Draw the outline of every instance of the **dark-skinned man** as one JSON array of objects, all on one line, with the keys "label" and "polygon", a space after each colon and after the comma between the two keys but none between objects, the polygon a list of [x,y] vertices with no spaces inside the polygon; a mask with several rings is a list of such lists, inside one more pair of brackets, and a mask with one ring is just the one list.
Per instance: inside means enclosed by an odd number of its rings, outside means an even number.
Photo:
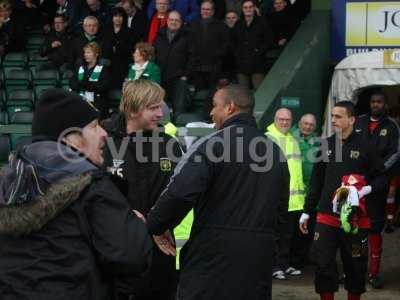
[{"label": "dark-skinned man", "polygon": [[180,258],[181,270],[176,299],[192,300],[227,299],[233,300],[258,299],[271,299],[272,261],[275,227],[278,217],[278,209],[285,214],[288,208],[289,177],[287,163],[279,160],[281,154],[278,147],[258,129],[252,113],[254,102],[249,90],[237,85],[229,85],[218,90],[214,95],[211,116],[216,125],[217,131],[198,140],[189,150],[178,164],[168,186],[148,215],[147,222],[149,231],[162,251],[174,255],[175,250],[168,237],[167,229],[175,227],[192,208],[194,209],[194,221],[189,240],[182,248]]},{"label": "dark-skinned man", "polygon": [[[355,125],[355,131],[371,142],[376,148],[380,156],[384,161],[386,171],[391,172],[394,165],[400,156],[399,141],[399,128],[396,122],[387,115],[387,98],[385,94],[379,91],[375,91],[371,96],[370,101],[370,113],[357,117]],[[386,216],[385,211],[389,186],[388,184],[387,189],[379,193],[374,193],[368,196],[367,206],[369,215],[371,220],[371,227],[369,235],[369,270],[368,272],[370,285],[374,288],[383,288],[384,284],[383,278],[379,274],[380,265],[382,250],[382,233],[384,228]]]}]

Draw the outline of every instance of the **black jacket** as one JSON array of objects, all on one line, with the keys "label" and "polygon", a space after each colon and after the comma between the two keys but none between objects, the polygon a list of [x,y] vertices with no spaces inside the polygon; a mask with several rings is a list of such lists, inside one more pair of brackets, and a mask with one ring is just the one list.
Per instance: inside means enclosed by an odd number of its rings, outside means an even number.
[{"label": "black jacket", "polygon": [[236,68],[237,73],[251,74],[256,73],[265,73],[266,69],[266,51],[272,46],[273,40],[271,29],[262,17],[255,17],[248,27],[246,22],[242,17],[235,25],[232,32],[232,40],[235,58]]},{"label": "black jacket", "polygon": [[22,52],[25,50],[25,46],[26,40],[24,34],[24,30],[23,25],[17,22],[14,16],[11,16],[10,20],[9,20],[2,25],[0,29],[0,34],[1,38],[0,45],[4,46],[5,52],[6,54],[12,52]]},{"label": "black jacket", "polygon": [[[2,300],[28,299],[33,300],[86,300],[90,299],[103,300],[111,300],[111,282],[115,275],[140,274],[148,266],[152,243],[143,222],[132,213],[123,196],[107,176],[86,160],[78,162],[79,154],[63,147],[58,148],[56,142],[45,141],[33,143],[24,150],[26,161],[35,166],[44,195],[22,204],[4,204],[9,199],[11,183],[15,178],[15,172],[11,169],[2,169],[6,174],[2,176],[0,187],[0,294]],[[33,181],[25,181],[21,192],[29,191],[28,198],[33,195],[36,185]],[[22,194],[18,199],[26,199],[26,194]],[[72,161],[63,159],[69,157]]]},{"label": "black jacket", "polygon": [[385,170],[390,170],[393,165],[399,160],[400,156],[400,145],[399,140],[400,136],[399,131],[399,127],[396,122],[396,121],[385,115],[378,121],[378,125],[376,129],[371,134],[369,131],[370,115],[361,115],[356,120],[355,126],[355,131],[363,136],[363,138],[370,141],[376,148],[379,154],[384,161],[385,165]]},{"label": "black jacket", "polygon": [[290,40],[294,34],[297,28],[298,24],[298,20],[295,12],[288,8],[287,8],[282,11],[278,12],[274,11],[267,15],[267,21],[270,26],[274,36],[274,45],[278,47],[278,41],[282,39]]},{"label": "black jacket", "polygon": [[188,29],[190,45],[189,65],[188,68],[191,72],[201,71],[206,72],[220,72],[223,57],[226,55],[229,44],[229,34],[228,27],[220,20],[213,19],[205,21],[201,19],[193,22],[189,24]]},{"label": "black jacket", "polygon": [[[399,127],[395,121],[387,116],[386,115],[380,118],[377,128],[371,134],[369,130],[370,115],[362,115],[357,118],[355,125],[355,131],[362,135],[364,139],[369,141],[375,148],[379,155],[384,160],[385,170],[389,175],[396,171],[395,168],[395,164],[398,163],[400,156],[399,131]],[[368,213],[373,221],[379,221],[383,222],[385,219],[385,211],[386,201],[389,185],[387,185],[387,188],[380,193],[375,193],[369,197],[370,201],[367,202]]]},{"label": "black jacket", "polygon": [[[166,186],[177,162],[182,155],[182,151],[177,140],[161,132],[158,136],[161,139],[159,143],[156,137],[153,144],[151,139],[153,132],[143,132],[143,138],[147,140],[141,139],[140,135],[134,134],[127,135],[126,130],[126,122],[123,114],[117,114],[102,123],[107,131],[114,146],[108,145],[105,154],[105,166],[108,172],[113,175],[113,181],[117,184],[121,191],[127,198],[132,209],[136,209],[145,215],[149,212]],[[154,292],[159,289],[175,286],[175,258],[171,256],[166,256],[155,246],[153,252],[152,266],[150,272],[139,278],[127,279],[118,283],[119,289],[127,293],[131,293],[137,296],[151,292],[150,285]],[[156,145],[159,149],[158,153],[153,153],[153,149]],[[126,142],[128,143],[126,148],[123,147]],[[132,139],[137,138],[136,142]]]},{"label": "black jacket", "polygon": [[132,61],[132,53],[134,46],[134,44],[131,39],[131,35],[127,27],[122,27],[118,33],[115,33],[112,24],[105,29],[103,36],[102,43],[102,57],[111,60],[111,78],[111,85],[115,88],[121,88],[122,84],[128,73],[128,67]]},{"label": "black jacket", "polygon": [[187,76],[187,64],[189,57],[189,42],[188,35],[185,29],[181,28],[174,37],[170,43],[167,36],[167,28],[161,28],[158,32],[157,37],[154,44],[156,55],[156,63],[161,69],[161,79],[164,84],[172,80],[182,76]]},{"label": "black jacket", "polygon": [[[181,251],[181,271],[177,298],[186,300],[197,299],[270,299],[272,259],[274,230],[278,217],[278,209],[287,213],[289,186],[289,178],[287,164],[279,160],[280,149],[258,129],[254,118],[247,114],[238,114],[225,122],[222,129],[197,141],[189,150],[178,164],[170,183],[148,216],[147,223],[150,234],[162,234],[166,229],[176,226],[190,210],[194,207],[194,221],[190,237]],[[238,147],[241,138],[243,142],[243,147]]]},{"label": "black jacket", "polygon": [[[387,187],[387,177],[383,174],[384,168],[383,161],[379,156],[374,146],[370,144],[368,140],[361,135],[353,131],[351,135],[342,143],[337,141],[336,134],[325,140],[322,140],[320,153],[316,156],[319,161],[314,164],[309,191],[305,201],[304,212],[311,214],[317,207],[319,212],[334,215],[332,204],[334,193],[341,185],[343,175],[358,174],[364,176],[367,182],[372,188],[371,195],[375,193],[379,193]],[[371,196],[367,196],[367,207],[370,198]]]},{"label": "black jacket", "polygon": [[[53,62],[58,67],[65,63],[69,62],[70,50],[71,37],[65,32],[59,33],[53,30],[47,34],[44,42],[40,49],[40,56],[47,56],[49,60]],[[56,41],[60,41],[61,45],[60,47],[52,48],[52,43]]]}]

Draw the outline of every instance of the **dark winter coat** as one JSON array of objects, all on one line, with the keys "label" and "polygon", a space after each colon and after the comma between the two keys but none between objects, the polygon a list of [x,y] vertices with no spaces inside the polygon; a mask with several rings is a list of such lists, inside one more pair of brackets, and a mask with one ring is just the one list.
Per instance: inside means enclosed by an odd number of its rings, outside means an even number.
[{"label": "dark winter coat", "polygon": [[[70,54],[70,47],[71,39],[69,35],[65,32],[59,33],[53,30],[46,36],[46,38],[44,42],[40,49],[40,56],[47,56],[49,60],[59,67],[63,64],[68,62]],[[60,47],[52,48],[51,44],[56,41],[60,41],[61,45]]]},{"label": "dark winter coat", "polygon": [[[24,161],[34,166],[41,185],[36,185],[35,177],[25,175],[20,195],[19,200],[30,200],[19,204],[6,204],[10,197],[11,183],[15,181],[15,169],[5,169],[1,180],[0,191],[0,292],[2,300],[28,299],[33,300],[86,300],[90,299],[103,300],[111,299],[111,281],[114,275],[141,274],[148,265],[152,244],[144,223],[133,214],[122,195],[105,174],[99,171],[95,166],[67,147],[50,141],[35,142],[23,150]],[[41,186],[42,194],[37,193],[37,186]],[[31,170],[25,167],[26,172]]]},{"label": "dark winter coat", "polygon": [[[127,198],[131,208],[140,211],[142,214],[147,215],[166,186],[177,162],[182,155],[182,151],[177,140],[161,132],[156,136],[160,139],[160,143],[156,137],[153,142],[158,144],[159,153],[154,153],[152,140],[151,140],[153,132],[142,132],[143,135],[133,133],[128,136],[126,132],[126,122],[123,114],[117,114],[102,123],[107,132],[114,145],[111,149],[109,143],[105,153],[105,161],[104,165],[109,173],[113,175],[113,180]],[[140,296],[147,293],[156,292],[162,289],[174,289],[176,283],[175,266],[175,258],[164,254],[155,246],[153,250],[152,265],[150,271],[140,278],[128,278],[118,283],[118,288],[125,293]],[[123,144],[129,141],[125,149]],[[140,161],[141,156],[147,161]],[[115,145],[115,150],[114,156],[112,150]],[[137,142],[132,141],[137,137]],[[117,156],[118,152],[122,156]]]},{"label": "dark winter coat", "polygon": [[182,76],[187,76],[187,64],[189,57],[189,42],[188,35],[185,29],[181,28],[174,37],[170,43],[167,36],[167,28],[161,28],[158,32],[157,37],[154,44],[156,54],[155,57],[156,64],[161,68],[161,79],[163,84]]},{"label": "dark winter coat", "polygon": [[[225,122],[222,129],[197,141],[189,150],[178,164],[167,188],[148,215],[147,222],[150,233],[158,235],[177,225],[192,208],[194,208],[194,221],[189,239],[182,249],[180,256],[181,270],[177,298],[188,300],[231,299],[235,300],[256,299],[271,299],[271,278],[274,232],[278,217],[278,210],[283,213],[287,212],[289,191],[287,162],[279,162],[280,149],[258,129],[254,118],[247,114],[238,114]],[[239,136],[243,140],[239,149],[237,143]],[[258,161],[256,158],[267,157]]]},{"label": "dark winter coat", "polygon": [[259,17],[255,17],[248,27],[248,25],[244,19],[240,19],[235,25],[232,32],[232,40],[236,65],[236,72],[246,74],[265,73],[266,69],[266,51],[272,46],[273,38],[271,30],[263,18]]}]

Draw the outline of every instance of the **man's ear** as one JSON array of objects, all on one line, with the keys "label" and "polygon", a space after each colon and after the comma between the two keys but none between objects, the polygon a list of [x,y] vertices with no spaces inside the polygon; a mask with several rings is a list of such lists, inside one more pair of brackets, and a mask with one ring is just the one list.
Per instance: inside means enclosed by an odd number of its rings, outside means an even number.
[{"label": "man's ear", "polygon": [[231,101],[228,105],[227,103],[227,111],[228,115],[230,115],[236,112],[237,110],[237,109],[236,105],[232,102]]}]

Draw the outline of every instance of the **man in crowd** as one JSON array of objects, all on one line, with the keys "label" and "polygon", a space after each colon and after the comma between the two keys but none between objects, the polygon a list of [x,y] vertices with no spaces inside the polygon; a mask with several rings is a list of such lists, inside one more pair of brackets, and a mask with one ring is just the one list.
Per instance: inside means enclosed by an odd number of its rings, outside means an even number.
[{"label": "man in crowd", "polygon": [[[399,128],[396,122],[392,119],[388,117],[387,108],[387,96],[382,92],[376,91],[371,95],[370,102],[370,113],[357,118],[355,125],[355,131],[360,134],[374,145],[380,156],[384,161],[386,171],[391,171],[393,166],[400,157],[399,140]],[[384,283],[382,278],[379,274],[380,264],[382,252],[382,235],[386,218],[385,210],[387,197],[389,189],[389,184],[387,184],[387,189],[383,190],[379,193],[373,193],[368,196],[368,211],[371,221],[371,225],[369,237],[369,282],[373,288],[383,288]]]},{"label": "man in crowd", "polygon": [[154,45],[156,54],[156,64],[161,68],[161,78],[162,86],[166,89],[167,103],[172,104],[173,112],[174,121],[179,114],[185,112],[188,106],[188,101],[187,72],[187,68],[186,68],[189,57],[189,41],[187,32],[182,26],[182,20],[180,15],[176,10],[169,13],[167,21],[167,27],[160,29]]},{"label": "man in crowd", "polygon": [[[198,90],[205,89],[210,90],[214,90],[221,73],[221,67],[223,59],[227,52],[229,44],[229,34],[227,26],[221,21],[214,18],[214,3],[210,0],[206,0],[201,3],[201,19],[191,23],[188,28],[191,48],[190,51],[188,67],[193,83]],[[204,104],[204,110],[205,116],[208,116],[211,106],[211,95]]]},{"label": "man in crowd", "polygon": [[[162,108],[165,91],[157,84],[151,81],[138,79],[127,83],[124,88],[120,109],[121,113],[117,114],[110,120],[105,123],[105,127],[111,137],[112,144],[109,143],[105,156],[107,171],[113,175],[113,179],[127,199],[131,208],[137,210],[143,215],[147,215],[166,186],[177,162],[182,155],[182,151],[177,140],[159,130],[158,126],[163,116]],[[116,283],[118,300],[130,299],[132,295],[135,300],[156,300],[161,299],[170,300],[174,299],[176,287],[175,261],[173,257],[163,254],[158,248],[154,246],[150,271],[140,277],[128,277]]]},{"label": "man in crowd", "polygon": [[49,62],[41,66],[42,69],[56,69],[67,63],[68,63],[69,53],[69,49],[70,37],[65,30],[66,26],[65,17],[62,15],[57,15],[54,19],[54,25],[53,30],[48,33],[44,42],[40,50],[40,56],[48,56]]},{"label": "man in crowd", "polygon": [[90,42],[95,42],[101,45],[101,40],[98,34],[99,28],[99,24],[97,18],[93,16],[89,16],[84,19],[83,24],[83,31],[76,38],[72,40],[71,47],[70,62],[73,66],[77,67],[82,63],[83,59],[83,52],[84,54],[83,47]]},{"label": "man in crowd", "polygon": [[0,185],[0,289],[1,299],[64,300],[111,299],[111,277],[119,275],[139,275],[147,268],[151,252],[152,243],[144,224],[132,211],[124,197],[105,174],[98,169],[103,163],[102,149],[107,135],[98,122],[98,112],[77,94],[58,89],[50,89],[43,94],[36,106],[32,127],[34,142],[18,150],[11,160],[10,166],[3,169]]},{"label": "man in crowd", "polygon": [[127,25],[131,33],[133,40],[133,44],[139,41],[145,41],[147,36],[148,28],[148,21],[147,17],[145,13],[138,4],[139,0],[123,0],[121,3],[122,8],[124,9],[128,17],[127,21]]},{"label": "man in crowd", "polygon": [[[302,174],[302,165],[301,154],[298,143],[289,131],[292,125],[292,115],[291,111],[285,108],[281,108],[276,111],[274,119],[274,123],[268,126],[266,134],[269,137],[278,145],[284,155],[288,165],[290,177],[289,201],[287,218],[287,222],[283,222],[279,227],[279,233],[277,237],[277,241],[274,266],[273,271],[273,278],[281,280],[285,280],[287,275],[297,276],[303,274],[299,268],[303,266],[304,254],[303,246],[305,242],[300,243],[298,242],[294,243],[295,240],[302,240],[297,233],[298,229],[298,220],[303,209],[304,201],[304,186]],[[297,246],[292,248],[292,243]]]},{"label": "man in crowd", "polygon": [[24,51],[25,45],[24,28],[22,24],[16,20],[15,16],[12,15],[12,5],[7,1],[3,1],[0,5],[0,55],[4,55],[10,52],[19,52]]},{"label": "man in crowd", "polygon": [[86,10],[83,15],[83,18],[87,16],[94,16],[98,20],[100,27],[104,28],[111,20],[110,19],[110,10],[106,3],[99,1],[101,0],[86,0]]},{"label": "man in crowd", "polygon": [[[174,0],[176,1],[171,1],[170,9],[173,10],[178,11],[181,16],[184,23],[189,23],[199,18],[199,10],[200,12],[198,1],[196,0]],[[156,0],[151,0],[149,4],[147,9],[148,17],[151,18],[155,12],[156,8]]]},{"label": "man in crowd", "polygon": [[[230,85],[217,91],[213,99],[214,105],[211,115],[218,131],[197,141],[184,156],[177,166],[169,184],[146,219],[148,227],[160,249],[174,256],[175,250],[167,230],[176,226],[193,207],[194,209],[194,220],[190,238],[181,251],[181,270],[177,298],[186,300],[197,299],[271,299],[271,274],[275,225],[278,217],[278,207],[283,211],[287,210],[288,188],[288,174],[286,162],[279,162],[279,150],[257,127],[252,112],[254,103],[250,92],[237,85]],[[243,147],[236,147],[239,137],[243,142]]]},{"label": "man in crowd", "polygon": [[147,40],[149,43],[153,44],[157,36],[157,34],[159,30],[167,25],[168,12],[170,8],[169,5],[169,0],[157,0],[156,3],[156,8],[153,14],[150,19],[150,22],[148,35]]},{"label": "man in crowd", "polygon": [[[368,230],[370,226],[370,221],[367,214],[365,196],[371,193],[381,192],[386,189],[387,179],[382,173],[384,166],[375,148],[361,135],[354,131],[355,113],[353,104],[348,101],[336,102],[332,112],[332,124],[335,134],[324,141],[316,163],[313,170],[309,192],[307,196],[304,211],[299,221],[301,231],[307,234],[310,215],[318,208],[312,251],[317,266],[315,273],[315,288],[322,300],[334,300],[334,294],[338,289],[339,281],[336,263],[336,251],[340,248],[345,276],[344,288],[348,291],[348,300],[359,300],[365,291],[365,287],[368,258]],[[343,199],[339,204],[338,199]]]}]

